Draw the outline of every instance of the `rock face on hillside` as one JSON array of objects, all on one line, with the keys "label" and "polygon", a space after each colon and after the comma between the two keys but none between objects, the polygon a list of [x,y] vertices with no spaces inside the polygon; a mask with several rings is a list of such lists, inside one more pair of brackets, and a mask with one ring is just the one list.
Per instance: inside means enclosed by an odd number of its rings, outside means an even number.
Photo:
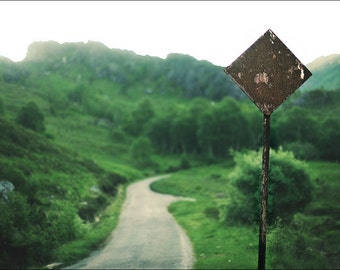
[{"label": "rock face on hillside", "polygon": [[12,183],[6,180],[4,181],[0,181],[0,203],[2,202],[6,202],[8,197],[7,194],[13,191],[15,187],[14,186]]}]

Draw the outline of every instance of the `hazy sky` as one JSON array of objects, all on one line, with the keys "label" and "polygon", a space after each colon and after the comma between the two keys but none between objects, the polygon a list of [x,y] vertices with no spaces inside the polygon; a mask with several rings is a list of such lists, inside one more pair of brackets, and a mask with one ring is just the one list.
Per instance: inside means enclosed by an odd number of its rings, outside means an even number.
[{"label": "hazy sky", "polygon": [[340,1],[334,1],[151,1],[32,1],[0,1],[0,55],[15,61],[20,61],[25,57],[28,45],[35,41],[44,41],[53,40],[59,42],[98,41],[110,48],[114,48],[131,50],[138,54],[156,56],[164,58],[170,53],[179,53],[191,55],[199,60],[206,60],[220,66],[227,66],[231,63],[265,32],[270,29],[285,43],[302,63],[307,64],[318,57],[333,54],[340,54]]}]

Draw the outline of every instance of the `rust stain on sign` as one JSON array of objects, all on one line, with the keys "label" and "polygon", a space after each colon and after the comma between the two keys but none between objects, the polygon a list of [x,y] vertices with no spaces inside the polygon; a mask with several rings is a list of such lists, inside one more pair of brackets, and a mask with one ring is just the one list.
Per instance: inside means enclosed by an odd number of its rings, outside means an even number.
[{"label": "rust stain on sign", "polygon": [[277,36],[270,29],[263,35],[229,66],[224,70],[241,89],[255,104],[263,113],[269,115],[278,107],[283,103],[285,99],[289,96],[307,80],[312,74],[295,56]]}]

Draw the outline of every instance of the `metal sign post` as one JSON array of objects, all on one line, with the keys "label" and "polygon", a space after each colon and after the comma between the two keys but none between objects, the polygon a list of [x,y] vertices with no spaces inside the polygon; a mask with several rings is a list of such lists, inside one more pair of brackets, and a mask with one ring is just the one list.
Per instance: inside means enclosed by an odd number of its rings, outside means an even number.
[{"label": "metal sign post", "polygon": [[262,170],[261,199],[261,204],[259,238],[258,269],[265,269],[266,245],[267,214],[268,192],[269,153],[270,151],[270,119],[271,113],[283,103],[288,96],[289,96],[307,80],[312,74],[294,55],[276,35],[269,29],[252,45],[238,58],[229,66],[223,70],[229,76],[263,113],[263,137]]}]

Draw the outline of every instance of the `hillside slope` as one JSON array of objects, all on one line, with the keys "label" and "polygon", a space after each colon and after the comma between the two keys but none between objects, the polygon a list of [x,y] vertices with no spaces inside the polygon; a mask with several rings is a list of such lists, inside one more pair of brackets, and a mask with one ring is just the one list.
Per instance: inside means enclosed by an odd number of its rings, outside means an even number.
[{"label": "hillside slope", "polygon": [[303,91],[318,90],[340,90],[340,54],[334,54],[332,55],[319,57],[309,64],[307,66],[314,75],[308,80],[299,88]]},{"label": "hillside slope", "polygon": [[44,67],[38,71],[45,73],[55,72],[61,75],[66,79],[72,81],[77,81],[83,83],[90,83],[95,80],[106,79],[115,85],[121,88],[125,91],[130,88],[141,88],[145,91],[166,95],[172,95],[181,96],[185,98],[190,98],[201,96],[216,100],[225,95],[229,95],[235,97],[240,97],[240,93],[231,81],[224,73],[222,67],[217,67],[206,61],[199,61],[189,55],[169,54],[165,60],[155,57],[137,55],[133,52],[124,50],[110,49],[98,42],[78,43],[68,43],[60,44],[52,42],[36,42],[31,44],[28,49],[26,58],[23,62],[24,66],[35,66],[42,63]]},{"label": "hillside slope", "polygon": [[0,268],[26,268],[33,265],[43,265],[54,259],[55,249],[68,242],[85,236],[87,230],[91,228],[91,224],[100,214],[115,196],[118,184],[125,182],[125,178],[111,172],[107,172],[92,161],[81,157],[77,154],[66,149],[56,146],[43,136],[8,121],[0,117],[0,210],[1,214],[0,225]]}]

